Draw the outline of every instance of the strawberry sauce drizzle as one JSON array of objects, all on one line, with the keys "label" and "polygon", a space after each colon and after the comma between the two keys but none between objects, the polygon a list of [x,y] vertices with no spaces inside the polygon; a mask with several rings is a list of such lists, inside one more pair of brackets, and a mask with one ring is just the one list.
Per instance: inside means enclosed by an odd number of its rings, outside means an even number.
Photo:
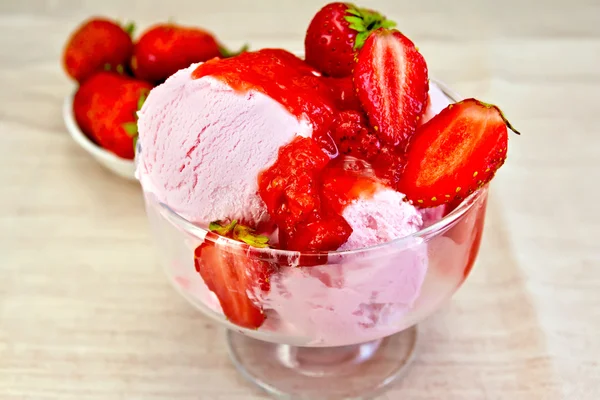
[{"label": "strawberry sauce drizzle", "polygon": [[253,90],[266,94],[281,104],[292,114],[299,118],[306,118],[313,127],[312,138],[299,137],[280,149],[277,161],[258,176],[259,194],[265,203],[271,218],[279,227],[280,244],[284,249],[304,251],[324,251],[335,250],[345,243],[352,232],[352,228],[341,215],[346,205],[358,198],[372,195],[380,184],[374,176],[366,174],[367,164],[348,162],[338,157],[338,148],[330,133],[334,117],[343,109],[356,107],[357,101],[351,97],[350,82],[321,77],[317,71],[293,54],[281,49],[265,49],[254,52],[248,52],[230,59],[213,59],[199,66],[192,74],[194,79],[211,76],[223,81],[236,90],[242,92]]},{"label": "strawberry sauce drizzle", "polygon": [[321,144],[325,151],[333,157],[336,153],[336,147],[328,132],[328,128],[335,113],[335,102],[332,97],[332,90],[323,80],[318,72],[293,54],[281,49],[265,49],[254,52],[246,52],[232,58],[224,59],[216,58],[200,65],[191,75],[195,80],[209,75],[223,81],[233,88],[244,93],[250,90],[254,90],[265,94],[277,101],[292,114],[299,118],[306,118],[313,128],[312,137]]}]

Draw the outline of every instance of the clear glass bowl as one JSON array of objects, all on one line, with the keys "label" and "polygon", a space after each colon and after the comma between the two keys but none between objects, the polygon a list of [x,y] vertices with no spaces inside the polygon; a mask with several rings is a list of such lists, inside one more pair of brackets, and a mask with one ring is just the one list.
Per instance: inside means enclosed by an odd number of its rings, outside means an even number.
[{"label": "clear glass bowl", "polygon": [[[226,327],[230,354],[237,368],[251,381],[275,396],[298,399],[361,399],[376,394],[398,378],[413,355],[417,337],[416,324],[438,309],[463,283],[471,270],[479,249],[484,222],[488,190],[487,186],[473,194],[454,210],[437,222],[414,234],[383,244],[358,250],[322,253],[302,253],[271,249],[249,249],[237,242],[221,237],[215,242],[221,251],[242,254],[249,259],[268,261],[276,265],[276,270],[270,278],[270,289],[267,293],[256,288],[253,295],[262,306],[266,319],[259,329],[247,329],[233,324],[224,316],[216,295],[209,290],[195,268],[193,251],[205,241],[216,241],[205,230],[187,221],[165,205],[158,202],[150,192],[145,193],[146,207],[157,249],[168,277],[177,291],[207,316]],[[452,92],[445,92],[452,99]]]}]

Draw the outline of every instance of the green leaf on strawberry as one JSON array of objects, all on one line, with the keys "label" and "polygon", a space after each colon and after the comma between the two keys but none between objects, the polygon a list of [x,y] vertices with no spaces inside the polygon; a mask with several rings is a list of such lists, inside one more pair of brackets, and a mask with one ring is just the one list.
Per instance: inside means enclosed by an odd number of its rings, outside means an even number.
[{"label": "green leaf on strawberry", "polygon": [[141,107],[142,109],[144,103],[148,96],[150,91],[148,90],[142,90],[138,99],[137,106],[137,111],[141,110]]},{"label": "green leaf on strawberry", "polygon": [[387,19],[382,15],[380,13],[363,8],[359,8],[352,6],[346,10],[347,15],[343,18],[349,23],[350,28],[358,32],[355,42],[354,47],[355,50],[362,48],[367,38],[371,32],[382,27],[387,28],[392,28],[396,26],[395,22]]},{"label": "green leaf on strawberry", "polygon": [[245,43],[240,49],[236,51],[232,51],[230,50],[226,47],[222,45],[219,46],[219,51],[222,57],[224,58],[228,58],[236,56],[245,52],[249,50],[249,44]]},{"label": "green leaf on strawberry", "polygon": [[124,26],[123,27],[124,31],[128,33],[132,38],[135,30],[135,23],[131,21]]},{"label": "green leaf on strawberry", "polygon": [[232,231],[237,224],[238,220],[232,220],[229,224],[223,225],[224,224],[220,221],[214,221],[209,224],[209,230],[218,234],[222,236],[228,236],[231,231],[232,233]]},{"label": "green leaf on strawberry", "polygon": [[345,20],[350,23],[350,28],[360,32],[364,31],[366,28],[364,24],[364,20],[360,17],[356,16],[347,16],[346,15]]},{"label": "green leaf on strawberry", "polygon": [[268,247],[269,238],[266,236],[256,234],[254,229],[244,225],[238,224],[238,220],[233,220],[229,223],[225,224],[221,221],[214,221],[209,224],[209,230],[222,236],[230,237],[235,240],[243,242],[251,246],[261,248]]},{"label": "green leaf on strawberry", "polygon": [[254,230],[246,226],[240,225],[239,224],[234,227],[233,234],[233,239],[236,240],[242,241],[249,245],[254,247],[263,248],[268,247],[269,237],[262,235],[257,235]]},{"label": "green leaf on strawberry", "polygon": [[137,136],[138,132],[137,123],[135,122],[127,122],[122,124],[122,127],[129,136],[132,137]]},{"label": "green leaf on strawberry", "polygon": [[359,33],[356,37],[356,39],[354,47],[355,49],[362,48],[367,39],[371,32],[367,31]]}]

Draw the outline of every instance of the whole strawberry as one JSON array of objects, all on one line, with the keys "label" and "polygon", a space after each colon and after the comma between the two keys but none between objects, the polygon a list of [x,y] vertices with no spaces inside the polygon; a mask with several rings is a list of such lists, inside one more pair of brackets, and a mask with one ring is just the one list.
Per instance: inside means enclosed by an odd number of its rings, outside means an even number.
[{"label": "whole strawberry", "polygon": [[68,75],[80,83],[82,83],[98,71],[123,69],[128,63],[133,50],[131,35],[134,26],[130,24],[124,29],[116,23],[107,19],[99,18],[93,18],[83,23],[70,37],[64,50],[63,59],[63,65]]},{"label": "whole strawberry", "polygon": [[179,70],[197,62],[203,62],[213,58],[223,56],[226,51],[219,44],[212,34],[199,28],[186,27],[169,23],[156,25],[144,32],[135,45],[134,52],[131,62],[131,67],[134,74],[137,78],[153,82],[161,82]]},{"label": "whole strawberry", "polygon": [[102,147],[123,158],[133,159],[135,141],[137,137],[137,112],[152,87],[149,83],[109,72],[102,72],[93,76],[81,85],[74,98],[73,108],[76,120],[83,131],[87,134]]},{"label": "whole strawberry", "polygon": [[350,3],[335,2],[324,6],[313,18],[308,28],[305,40],[305,60],[326,75],[334,77],[344,77],[351,74],[355,64],[355,59],[357,52],[363,45],[371,32],[381,27],[390,28],[396,26],[395,22],[388,20],[382,15],[377,12],[357,7]]},{"label": "whole strawberry", "polygon": [[73,104],[73,111],[75,119],[80,129],[84,134],[97,143],[98,141],[94,132],[93,126],[96,119],[100,114],[97,110],[99,109],[98,104],[98,93],[105,88],[100,85],[106,85],[106,87],[111,87],[120,84],[120,78],[118,74],[107,72],[100,72],[87,82],[82,84],[74,95]]}]

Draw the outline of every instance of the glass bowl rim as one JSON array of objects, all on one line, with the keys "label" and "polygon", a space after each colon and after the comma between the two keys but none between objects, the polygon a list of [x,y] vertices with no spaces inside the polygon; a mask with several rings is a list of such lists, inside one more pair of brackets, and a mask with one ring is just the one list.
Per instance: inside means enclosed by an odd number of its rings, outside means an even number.
[{"label": "glass bowl rim", "polygon": [[[420,243],[443,232],[455,222],[464,216],[478,201],[481,197],[486,195],[488,191],[488,183],[468,196],[452,211],[434,223],[409,235],[400,237],[390,241],[366,247],[350,250],[318,251],[299,251],[270,248],[258,248],[252,247],[253,255],[258,256],[263,254],[269,257],[319,257],[333,255],[343,256],[360,254],[373,252],[382,249],[415,242]],[[168,214],[169,220],[183,230],[198,238],[206,240],[217,240],[206,238],[210,231],[193,223],[172,209],[166,204],[153,199],[152,201],[158,204],[162,210]],[[434,82],[438,87],[452,102],[459,102],[463,98],[445,84],[431,77],[430,81]],[[218,236],[219,244],[224,244],[228,242],[232,246],[238,247],[241,243],[232,239]],[[145,195],[152,193],[143,191]]]}]

